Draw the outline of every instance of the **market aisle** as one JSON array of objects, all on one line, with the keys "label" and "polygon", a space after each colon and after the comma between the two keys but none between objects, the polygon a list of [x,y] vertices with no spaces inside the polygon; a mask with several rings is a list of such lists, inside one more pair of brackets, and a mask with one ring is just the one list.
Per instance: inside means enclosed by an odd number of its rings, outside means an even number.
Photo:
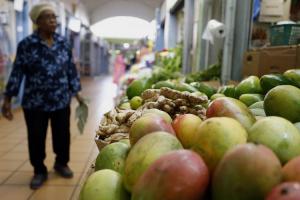
[{"label": "market aisle", "polygon": [[30,199],[39,200],[56,199],[60,200],[77,199],[80,187],[84,180],[91,163],[96,157],[98,150],[93,140],[97,128],[102,114],[108,111],[113,107],[114,103],[113,99],[116,92],[116,87],[112,82],[111,76],[102,76],[104,77],[86,78],[82,78],[83,96],[90,98],[89,109],[89,117],[83,136],[78,132],[74,118],[75,108],[78,103],[74,100],[72,103],[71,130],[72,135],[71,150],[71,157],[70,166],[74,172],[74,178],[69,180],[58,177],[53,171],[54,155],[52,151],[51,134],[48,129],[47,144],[47,157],[46,162],[49,172],[49,177],[47,182],[41,189],[34,191],[29,188],[29,183],[32,176],[32,170],[28,158],[26,134],[26,128],[23,118],[23,114],[21,110],[17,110],[14,114],[14,121],[10,122],[0,117],[0,195],[0,200],[25,200]]}]

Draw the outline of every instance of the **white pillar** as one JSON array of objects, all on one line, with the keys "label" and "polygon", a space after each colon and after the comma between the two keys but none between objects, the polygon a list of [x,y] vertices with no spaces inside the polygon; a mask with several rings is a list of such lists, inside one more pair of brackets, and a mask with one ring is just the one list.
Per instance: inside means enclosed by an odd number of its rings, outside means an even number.
[{"label": "white pillar", "polygon": [[224,85],[226,83],[231,79],[232,63],[233,56],[234,39],[235,22],[236,10],[237,0],[227,0],[226,8],[225,17],[226,35],[224,45],[222,68],[221,80]]},{"label": "white pillar", "polygon": [[252,9],[252,1],[237,1],[237,6],[238,8],[236,12],[236,22],[234,44],[232,71],[231,75],[233,80],[240,80],[242,79],[243,57],[249,46],[250,29],[251,25]]},{"label": "white pillar", "polygon": [[164,44],[165,48],[174,48],[176,45],[176,37],[177,27],[176,16],[172,15],[170,12],[170,10],[176,2],[178,0],[166,0],[166,13],[165,18],[164,37]]},{"label": "white pillar", "polygon": [[194,16],[194,0],[185,0],[184,7],[184,27],[183,54],[183,68],[182,70],[184,74],[191,72],[192,67],[191,64],[192,64],[191,51],[193,47],[193,36]]},{"label": "white pillar", "polygon": [[164,47],[164,34],[163,30],[161,26],[161,13],[160,8],[156,8],[155,12],[156,24],[156,33],[155,46],[155,50],[157,51],[161,51]]}]

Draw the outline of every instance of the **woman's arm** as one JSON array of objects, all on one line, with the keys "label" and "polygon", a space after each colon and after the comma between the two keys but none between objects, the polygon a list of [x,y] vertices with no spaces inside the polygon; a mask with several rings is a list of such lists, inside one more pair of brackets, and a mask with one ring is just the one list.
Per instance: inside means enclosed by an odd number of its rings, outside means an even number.
[{"label": "woman's arm", "polygon": [[13,96],[17,96],[19,92],[20,86],[24,75],[22,67],[24,64],[24,58],[26,58],[25,52],[22,50],[24,49],[21,43],[18,45],[16,58],[14,62],[12,71],[9,78],[8,82],[6,86],[6,89],[4,93],[4,100],[2,106],[2,112],[3,116],[9,120],[13,120],[13,115],[11,111],[11,100]]}]

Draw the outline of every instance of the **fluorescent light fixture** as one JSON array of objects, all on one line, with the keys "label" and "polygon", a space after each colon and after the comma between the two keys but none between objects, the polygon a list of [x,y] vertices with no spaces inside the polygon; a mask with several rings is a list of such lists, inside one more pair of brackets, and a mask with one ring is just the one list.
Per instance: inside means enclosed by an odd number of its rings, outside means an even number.
[{"label": "fluorescent light fixture", "polygon": [[126,50],[127,49],[130,47],[130,44],[128,43],[124,43],[123,46]]},{"label": "fluorescent light fixture", "polygon": [[15,10],[20,12],[23,11],[23,6],[24,0],[14,0],[14,8]]},{"label": "fluorescent light fixture", "polygon": [[70,17],[68,24],[68,28],[74,32],[78,33],[79,31],[80,33],[81,26],[81,22],[78,18],[72,17]]},{"label": "fluorescent light fixture", "polygon": [[147,21],[146,20],[134,17],[120,16],[115,16],[117,17],[113,17],[105,19],[96,23],[91,26],[91,31],[96,35],[102,38],[114,38],[139,39],[147,37],[151,31],[151,24]]}]

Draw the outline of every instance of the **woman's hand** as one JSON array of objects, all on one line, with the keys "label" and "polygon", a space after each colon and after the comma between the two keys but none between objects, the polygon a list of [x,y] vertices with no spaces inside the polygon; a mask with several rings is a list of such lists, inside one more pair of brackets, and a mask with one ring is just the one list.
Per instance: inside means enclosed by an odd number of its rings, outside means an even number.
[{"label": "woman's hand", "polygon": [[85,103],[85,99],[82,97],[80,93],[77,93],[75,96],[76,100],[77,98],[78,103]]},{"label": "woman's hand", "polygon": [[2,114],[6,119],[11,120],[13,119],[13,115],[11,111],[11,98],[9,97],[4,97],[4,101],[2,107]]}]

